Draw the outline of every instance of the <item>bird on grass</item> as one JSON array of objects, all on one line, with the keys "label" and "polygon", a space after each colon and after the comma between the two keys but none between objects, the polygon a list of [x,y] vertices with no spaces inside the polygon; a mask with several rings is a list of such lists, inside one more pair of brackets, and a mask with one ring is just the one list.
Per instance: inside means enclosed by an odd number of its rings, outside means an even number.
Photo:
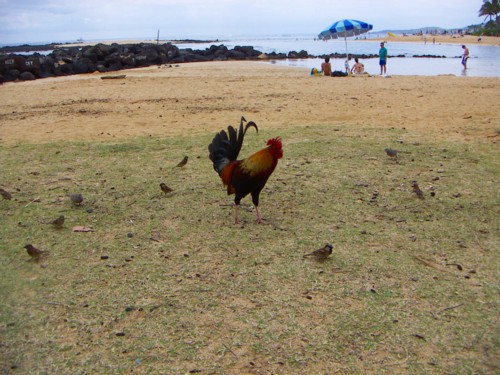
[{"label": "bird on grass", "polygon": [[331,244],[326,244],[325,246],[303,256],[304,258],[309,257],[313,257],[317,260],[319,261],[323,261],[327,259],[332,253],[333,247]]},{"label": "bird on grass", "polygon": [[178,166],[178,168],[182,168],[183,167],[187,164],[188,160],[188,156],[186,156],[176,165],[176,169]]},{"label": "bird on grass", "polygon": [[250,127],[254,127],[258,133],[257,125],[252,121],[248,122],[243,129],[243,123],[247,120],[242,116],[238,130],[232,126],[228,126],[227,133],[224,129],[217,133],[208,147],[210,160],[213,162],[213,168],[219,175],[224,185],[227,186],[227,195],[235,194],[234,203],[234,223],[239,224],[238,214],[238,210],[241,200],[250,193],[256,211],[257,219],[257,223],[263,223],[259,210],[259,196],[267,181],[275,169],[279,160],[283,155],[281,138],[277,137],[267,141],[267,147],[257,152],[245,159],[237,160],[240,151],[242,146],[245,133]]},{"label": "bird on grass", "polygon": [[65,219],[64,215],[61,215],[50,223],[57,229],[61,229],[63,227],[65,220]]},{"label": "bird on grass", "polygon": [[165,183],[161,182],[160,185],[161,191],[166,194],[167,194],[173,191],[173,189],[167,186]]},{"label": "bird on grass", "polygon": [[81,205],[83,201],[84,198],[83,198],[82,194],[71,194],[70,197],[71,202],[75,205]]},{"label": "bird on grass", "polygon": [[11,200],[12,196],[11,193],[10,193],[2,188],[0,188],[0,194],[3,198],[3,199],[7,200]]},{"label": "bird on grass", "polygon": [[385,151],[387,155],[391,158],[395,158],[396,161],[398,158],[398,154],[397,150],[396,150],[389,148],[385,148]]},{"label": "bird on grass", "polygon": [[413,191],[417,196],[418,198],[423,199],[424,199],[424,197],[423,193],[418,184],[417,181],[412,181],[412,185]]},{"label": "bird on grass", "polygon": [[37,248],[30,244],[28,244],[23,247],[27,250],[27,252],[32,258],[37,260],[46,255],[47,255],[47,251],[44,251]]}]

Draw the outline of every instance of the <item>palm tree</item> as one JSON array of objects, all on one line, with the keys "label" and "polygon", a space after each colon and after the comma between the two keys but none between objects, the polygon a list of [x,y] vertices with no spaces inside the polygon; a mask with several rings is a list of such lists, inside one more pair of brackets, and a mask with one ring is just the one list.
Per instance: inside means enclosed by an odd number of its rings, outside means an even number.
[{"label": "palm tree", "polygon": [[479,16],[486,16],[485,21],[488,16],[490,21],[492,21],[492,17],[494,16],[496,21],[498,19],[498,15],[500,12],[500,1],[498,0],[493,0],[489,1],[487,0],[483,0],[483,4],[480,9],[479,12]]}]

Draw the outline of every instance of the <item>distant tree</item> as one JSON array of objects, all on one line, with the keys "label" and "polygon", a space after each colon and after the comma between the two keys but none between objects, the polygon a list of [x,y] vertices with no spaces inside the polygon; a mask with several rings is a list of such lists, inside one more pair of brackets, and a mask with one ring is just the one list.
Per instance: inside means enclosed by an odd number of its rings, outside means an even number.
[{"label": "distant tree", "polygon": [[487,0],[483,0],[483,3],[479,11],[479,16],[485,16],[485,21],[489,16],[489,20],[492,21],[494,16],[496,22],[498,19],[498,15],[500,12],[500,1],[498,0],[493,0],[489,1]]}]

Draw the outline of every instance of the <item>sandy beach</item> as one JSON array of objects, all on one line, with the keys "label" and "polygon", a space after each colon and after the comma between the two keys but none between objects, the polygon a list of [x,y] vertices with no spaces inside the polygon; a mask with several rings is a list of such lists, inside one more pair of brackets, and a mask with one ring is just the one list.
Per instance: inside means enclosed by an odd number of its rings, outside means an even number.
[{"label": "sandy beach", "polygon": [[482,36],[480,40],[478,36],[466,35],[462,36],[458,35],[410,35],[405,36],[399,35],[392,36],[386,35],[371,40],[380,40],[396,42],[428,43],[430,44],[434,43],[439,44],[452,43],[456,44],[475,45],[492,45],[496,46],[500,45],[500,37]]},{"label": "sandy beach", "polygon": [[207,62],[143,68],[116,72],[116,76],[126,74],[124,79],[103,80],[100,73],[43,79],[29,82],[7,83],[0,87],[0,142],[6,144],[21,142],[36,143],[58,141],[108,141],[148,135],[166,137],[213,132],[238,120],[241,115],[254,120],[264,129],[277,129],[286,127],[316,125],[345,125],[369,128],[406,128],[424,138],[441,138],[466,140],[478,138],[490,142],[497,141],[500,122],[500,109],[496,104],[500,99],[500,79],[447,76],[427,77],[418,76],[366,77],[333,78],[329,77],[311,77],[306,69],[275,66],[268,63],[250,62]]}]

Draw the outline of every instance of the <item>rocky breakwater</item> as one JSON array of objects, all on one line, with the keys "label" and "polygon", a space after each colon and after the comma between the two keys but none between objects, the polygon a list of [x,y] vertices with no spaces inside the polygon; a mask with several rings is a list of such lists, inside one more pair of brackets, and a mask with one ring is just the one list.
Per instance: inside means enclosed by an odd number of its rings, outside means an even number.
[{"label": "rocky breakwater", "polygon": [[229,49],[223,45],[214,45],[204,50],[180,49],[171,43],[159,44],[148,43],[132,44],[114,44],[109,45],[99,44],[93,46],[65,47],[56,48],[46,56],[36,52],[31,55],[9,54],[0,56],[0,82],[6,81],[29,80],[41,78],[98,72],[109,72],[146,66],[177,63],[212,61],[237,60],[276,59],[295,58],[308,58],[307,51],[297,52],[293,51],[286,54],[273,53],[266,55],[250,46],[239,46]]}]

